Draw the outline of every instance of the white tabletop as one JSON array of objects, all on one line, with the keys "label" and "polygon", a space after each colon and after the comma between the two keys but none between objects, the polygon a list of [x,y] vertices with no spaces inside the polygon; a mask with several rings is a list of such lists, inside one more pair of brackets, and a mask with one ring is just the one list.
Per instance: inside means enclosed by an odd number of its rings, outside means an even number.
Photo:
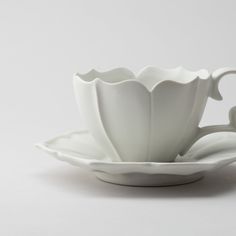
[{"label": "white tabletop", "polygon": [[[1,83],[0,90],[0,139],[1,143],[0,168],[0,236],[42,236],[133,235],[178,235],[185,236],[194,235],[236,236],[236,165],[232,165],[211,174],[201,181],[192,184],[175,187],[153,188],[127,187],[113,185],[99,181],[90,173],[57,160],[34,148],[33,143],[43,141],[67,131],[79,130],[83,125],[74,98],[72,87],[72,74],[77,71],[85,72],[94,67],[103,70],[119,66],[126,66],[136,72],[144,66],[150,64],[168,68],[182,65],[194,70],[205,67],[211,71],[224,66],[236,66],[236,56],[235,47],[236,27],[235,1],[214,1],[209,0],[191,1],[154,1],[140,0],[110,1],[106,0],[96,1],[88,0],[64,1],[15,1],[1,1],[0,6],[1,49],[0,54],[1,67],[0,72]],[[221,90],[225,101],[217,102],[210,99],[201,124],[227,122],[227,112],[236,102],[236,78],[221,81]]]},{"label": "white tabletop", "polygon": [[[146,187],[127,187],[109,184],[98,180],[90,173],[57,160],[36,150],[30,150],[29,146],[17,153],[12,150],[12,155],[6,155],[9,161],[4,161],[0,168],[1,175],[0,182],[1,188],[0,215],[2,223],[0,230],[1,235],[120,235],[170,235],[174,234],[181,235],[222,235],[228,231],[227,235],[235,235],[236,231],[234,216],[236,209],[236,165],[229,166],[217,172],[210,174],[201,181],[191,184],[173,187],[152,188]],[[12,163],[13,153],[19,158]]]}]

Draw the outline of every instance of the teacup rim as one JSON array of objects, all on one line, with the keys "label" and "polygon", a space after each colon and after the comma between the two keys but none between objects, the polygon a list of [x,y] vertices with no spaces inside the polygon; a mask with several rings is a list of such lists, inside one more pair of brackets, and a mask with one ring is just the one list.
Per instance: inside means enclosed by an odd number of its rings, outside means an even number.
[{"label": "teacup rim", "polygon": [[[105,84],[111,86],[115,86],[123,84],[135,83],[142,86],[143,87],[149,92],[153,92],[158,85],[165,83],[171,83],[181,85],[187,85],[197,80],[206,80],[210,78],[211,76],[210,72],[206,69],[201,69],[193,71],[182,66],[179,66],[171,68],[165,68],[159,67],[152,65],[147,65],[141,69],[136,73],[133,72],[133,71],[126,67],[117,67],[107,70],[99,71],[101,70],[94,69],[94,68],[85,73],[80,73],[78,72],[74,73],[73,78],[74,80],[78,80],[78,79],[82,82],[86,84],[94,84],[100,83]],[[172,80],[168,79],[157,82],[159,83],[154,84],[154,86],[149,89],[142,83],[138,80],[138,78],[141,74],[150,69],[153,69],[161,71],[171,72],[181,70],[183,70],[189,73],[196,73],[196,74],[194,78],[189,80],[190,81],[180,81]],[[88,76],[91,74],[102,74],[111,73],[115,71],[116,70],[122,70],[128,73],[129,73],[130,78],[131,76],[132,78],[116,82],[112,82],[106,81],[96,76],[90,80],[86,80],[82,77]]]}]

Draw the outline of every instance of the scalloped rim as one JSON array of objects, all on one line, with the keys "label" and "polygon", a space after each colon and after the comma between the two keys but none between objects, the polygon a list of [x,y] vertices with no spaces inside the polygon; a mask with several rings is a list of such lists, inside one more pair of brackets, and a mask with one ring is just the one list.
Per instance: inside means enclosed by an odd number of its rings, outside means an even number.
[{"label": "scalloped rim", "polygon": [[[184,162],[116,162],[109,160],[86,159],[86,155],[82,153],[76,156],[70,155],[54,149],[55,148],[50,148],[49,144],[61,138],[65,138],[70,139],[71,135],[88,132],[89,131],[84,130],[82,131],[72,132],[61,135],[49,140],[45,142],[35,144],[36,147],[42,150],[60,160],[71,164],[75,166],[82,166],[93,171],[99,171],[112,174],[138,173],[151,174],[173,174],[173,173],[185,175],[196,173],[200,171],[208,171],[222,167],[230,164],[236,160],[236,153],[235,157],[231,157],[221,160],[212,160],[207,162],[202,159],[196,162],[192,161]],[[169,169],[161,169],[166,166]],[[184,171],[180,168],[186,168]]]},{"label": "scalloped rim", "polygon": [[[150,65],[143,67],[137,74],[134,73],[129,69],[125,67],[119,67],[104,71],[99,71],[95,69],[92,69],[86,73],[74,73],[73,78],[75,80],[79,79],[82,82],[86,84],[101,83],[112,86],[114,86],[122,84],[130,83],[130,82],[138,84],[145,88],[147,91],[152,92],[156,89],[155,88],[161,84],[168,82],[171,82],[175,84],[184,85],[190,84],[196,80],[206,80],[210,78],[211,76],[208,70],[204,69],[196,70],[198,71],[193,71],[189,70],[182,66],[180,66],[173,68],[166,69]],[[158,82],[150,89],[147,88],[144,84],[137,80],[138,77],[141,73],[150,68],[152,68],[156,69],[160,71],[166,71],[166,72],[182,70],[186,71],[190,73],[196,73],[196,77],[186,82],[187,81],[181,81],[167,80],[163,80]],[[91,81],[87,81],[82,78],[83,77],[95,72],[100,74],[112,72],[117,69],[121,69],[125,70],[133,76],[133,79],[124,80],[124,81],[115,82],[111,82],[105,81],[100,78],[94,77]]]}]

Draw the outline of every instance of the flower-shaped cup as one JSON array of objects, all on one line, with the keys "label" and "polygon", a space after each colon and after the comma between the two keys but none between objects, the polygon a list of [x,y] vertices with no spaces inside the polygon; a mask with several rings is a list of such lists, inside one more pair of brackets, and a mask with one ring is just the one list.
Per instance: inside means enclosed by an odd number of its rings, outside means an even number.
[{"label": "flower-shaped cup", "polygon": [[225,75],[231,73],[236,73],[236,70],[228,68],[220,69],[211,74],[204,70],[192,72],[181,67],[166,70],[150,66],[140,71],[137,76],[129,70],[125,68],[118,68],[103,73],[93,70],[85,74],[74,74],[74,89],[81,114],[94,138],[103,151],[107,155],[115,161],[125,161],[168,162],[173,161],[178,154],[182,155],[200,138],[206,135],[214,132],[229,131],[236,131],[235,107],[230,110],[230,121],[228,125],[223,125],[209,126],[201,128],[198,126],[204,111],[208,97],[218,100],[222,99],[218,89],[219,80]]}]

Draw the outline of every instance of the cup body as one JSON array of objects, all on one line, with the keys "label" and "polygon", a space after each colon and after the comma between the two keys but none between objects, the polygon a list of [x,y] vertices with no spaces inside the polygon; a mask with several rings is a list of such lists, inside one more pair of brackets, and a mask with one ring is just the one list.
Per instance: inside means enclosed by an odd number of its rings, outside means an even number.
[{"label": "cup body", "polygon": [[[81,114],[85,121],[89,130],[106,155],[107,155],[115,161],[160,162],[172,162],[185,146],[193,140],[197,133],[199,124],[208,98],[209,91],[211,88],[211,77],[205,74],[202,79],[198,74],[188,79],[189,74],[182,73],[183,79],[181,79],[181,73],[176,72],[176,80],[175,73],[171,70],[171,76],[160,73],[150,76],[151,69],[148,68],[138,76],[133,78],[129,74],[127,79],[117,80],[113,77],[109,78],[109,73],[104,77],[99,72],[95,73],[94,71],[82,76],[76,76],[74,79],[74,89]],[[153,82],[154,78],[158,78]]]}]

